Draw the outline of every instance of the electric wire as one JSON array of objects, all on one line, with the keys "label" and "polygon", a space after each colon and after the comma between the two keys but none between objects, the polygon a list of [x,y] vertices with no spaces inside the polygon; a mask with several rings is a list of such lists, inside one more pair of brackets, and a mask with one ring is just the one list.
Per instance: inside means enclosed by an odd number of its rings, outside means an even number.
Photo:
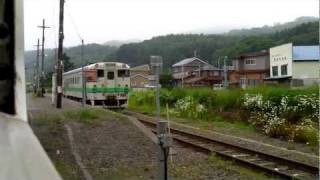
[{"label": "electric wire", "polygon": [[71,12],[68,10],[68,6],[66,4],[66,8],[65,8],[70,20],[71,20],[71,22],[75,31],[77,35],[80,40],[80,43],[83,39],[79,31],[79,29],[72,15],[71,16]]}]

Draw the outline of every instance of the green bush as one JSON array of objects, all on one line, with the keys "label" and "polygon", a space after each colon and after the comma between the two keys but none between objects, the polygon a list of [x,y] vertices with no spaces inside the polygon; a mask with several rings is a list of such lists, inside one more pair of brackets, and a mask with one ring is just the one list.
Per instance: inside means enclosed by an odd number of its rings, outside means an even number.
[{"label": "green bush", "polygon": [[[296,139],[299,141],[313,143],[317,141],[315,132],[316,128],[313,129],[308,126],[299,123],[304,119],[307,118],[314,122],[317,122],[319,113],[319,104],[318,100],[319,92],[317,86],[298,89],[293,89],[285,87],[265,86],[259,86],[246,89],[234,89],[214,90],[207,88],[185,88],[161,89],[160,94],[160,101],[163,111],[168,103],[170,107],[170,113],[174,116],[198,120],[207,120],[216,113],[241,112],[246,115],[245,122],[249,123],[257,129],[270,136],[275,137],[283,137],[289,139],[295,133],[295,126],[300,127],[299,131],[296,132]],[[129,107],[135,109],[148,113],[153,113],[155,109],[155,91],[150,90],[142,92],[131,92],[129,100]]]},{"label": "green bush", "polygon": [[296,125],[293,131],[294,135],[294,140],[298,142],[305,142],[313,146],[317,146],[319,143],[319,132],[317,128],[317,123],[312,122],[312,120],[310,119],[303,119]]},{"label": "green bush", "polygon": [[225,109],[223,110],[237,108],[241,107],[241,97],[243,93],[242,90],[220,90],[215,92],[216,95],[214,99],[213,100],[213,107],[217,107]]}]

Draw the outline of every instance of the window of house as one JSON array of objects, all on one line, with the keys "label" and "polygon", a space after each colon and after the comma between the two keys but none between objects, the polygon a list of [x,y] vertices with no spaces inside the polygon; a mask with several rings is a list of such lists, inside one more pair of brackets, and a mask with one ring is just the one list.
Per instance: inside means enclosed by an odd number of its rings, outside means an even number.
[{"label": "window of house", "polygon": [[287,65],[281,65],[281,75],[287,75],[288,74],[287,71],[287,66],[289,65],[285,64]]},{"label": "window of house", "polygon": [[129,77],[130,76],[129,71],[130,70],[118,70],[118,77],[123,77],[121,78],[125,77]]},{"label": "window of house", "polygon": [[97,77],[99,78],[104,77],[104,70],[99,69],[98,71],[97,69]]},{"label": "window of house", "polygon": [[274,76],[278,76],[278,67],[277,66],[273,66],[272,69],[272,75]]},{"label": "window of house", "polygon": [[245,59],[245,64],[248,65],[255,65],[255,60],[253,59],[247,59],[246,61]]},{"label": "window of house", "polygon": [[113,80],[114,78],[114,72],[108,72],[107,75],[107,79],[109,80]]}]

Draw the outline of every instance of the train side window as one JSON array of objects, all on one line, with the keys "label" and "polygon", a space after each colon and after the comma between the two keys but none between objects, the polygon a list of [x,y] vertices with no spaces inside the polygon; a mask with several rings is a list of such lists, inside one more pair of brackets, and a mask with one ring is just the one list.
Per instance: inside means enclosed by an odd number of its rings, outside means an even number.
[{"label": "train side window", "polygon": [[114,78],[114,72],[108,72],[107,75],[107,79],[109,80],[113,80]]},{"label": "train side window", "polygon": [[99,78],[104,77],[104,70],[97,70],[97,77]]}]

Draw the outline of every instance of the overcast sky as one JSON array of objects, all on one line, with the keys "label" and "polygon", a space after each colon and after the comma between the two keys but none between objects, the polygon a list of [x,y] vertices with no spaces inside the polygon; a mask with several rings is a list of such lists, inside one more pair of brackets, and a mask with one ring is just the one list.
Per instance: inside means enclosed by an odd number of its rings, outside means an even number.
[{"label": "overcast sky", "polygon": [[[281,23],[291,21],[300,16],[318,16],[318,0],[66,0],[65,9],[65,46],[72,46],[80,44],[79,33],[86,43],[103,43],[110,40],[144,39],[148,39],[154,36],[175,33],[179,33],[190,32],[194,30],[212,28],[217,30],[240,27],[255,27],[265,25],[272,25],[277,22]],[[52,28],[46,30],[46,48],[52,48],[57,46],[57,40],[59,4],[59,0],[25,0],[25,48],[28,50],[35,49],[37,38],[41,38],[41,29],[36,27],[42,23],[42,19],[45,18],[47,25]]]}]

